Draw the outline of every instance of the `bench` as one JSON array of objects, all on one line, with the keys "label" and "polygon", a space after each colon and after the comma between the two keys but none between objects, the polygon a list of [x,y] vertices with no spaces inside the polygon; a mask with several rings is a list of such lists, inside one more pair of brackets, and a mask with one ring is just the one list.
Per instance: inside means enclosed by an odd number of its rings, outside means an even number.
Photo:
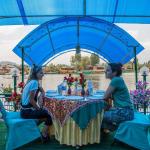
[{"label": "bench", "polygon": [[135,112],[134,119],[131,121],[126,121],[120,124],[117,130],[115,135],[115,139],[116,139],[133,147],[142,150],[150,150],[150,117],[143,114],[139,112]]}]

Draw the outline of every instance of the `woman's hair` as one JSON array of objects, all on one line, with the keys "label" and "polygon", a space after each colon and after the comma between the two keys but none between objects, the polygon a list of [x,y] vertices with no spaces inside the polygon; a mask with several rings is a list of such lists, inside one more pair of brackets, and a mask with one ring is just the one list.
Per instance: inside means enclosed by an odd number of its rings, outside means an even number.
[{"label": "woman's hair", "polygon": [[37,74],[41,69],[42,71],[42,67],[40,66],[33,65],[33,67],[31,68],[29,76],[27,81],[24,87],[32,80],[37,80],[38,78],[37,79]]},{"label": "woman's hair", "polygon": [[121,76],[122,74],[122,64],[120,63],[109,63],[108,65],[111,67],[112,73],[115,72],[116,72],[116,76]]},{"label": "woman's hair", "polygon": [[41,69],[42,71],[42,67],[40,66],[33,65],[33,66],[30,71],[30,74],[28,80],[37,80],[38,78],[37,79],[37,74]]}]

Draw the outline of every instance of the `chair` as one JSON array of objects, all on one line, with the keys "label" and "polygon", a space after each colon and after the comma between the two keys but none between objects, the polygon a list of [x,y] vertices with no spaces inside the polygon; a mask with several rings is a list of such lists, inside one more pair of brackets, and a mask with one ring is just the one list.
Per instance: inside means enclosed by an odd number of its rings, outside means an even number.
[{"label": "chair", "polygon": [[150,118],[147,116],[141,113],[137,112],[135,112],[135,116],[134,120],[130,121],[127,121],[120,124],[117,130],[115,135],[115,139],[116,139],[133,147],[137,148],[141,150],[150,150]]},{"label": "chair", "polygon": [[4,120],[8,130],[7,135],[6,150],[12,150],[17,148],[34,140],[40,137],[40,131],[38,127],[37,128],[36,120],[34,119],[22,119],[20,116],[20,112],[6,112],[6,111],[0,99],[0,111]]}]

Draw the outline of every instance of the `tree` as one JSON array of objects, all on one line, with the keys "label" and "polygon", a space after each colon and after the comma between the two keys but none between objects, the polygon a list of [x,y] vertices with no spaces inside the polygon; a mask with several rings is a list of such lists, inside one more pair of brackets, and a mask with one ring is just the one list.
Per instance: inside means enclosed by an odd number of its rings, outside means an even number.
[{"label": "tree", "polygon": [[95,54],[91,54],[90,59],[91,65],[94,66],[97,64],[99,64],[100,60],[98,56]]},{"label": "tree", "polygon": [[75,54],[75,59],[77,62],[81,62],[81,53],[77,54]]},{"label": "tree", "polygon": [[80,70],[81,66],[81,61],[82,57],[81,59],[81,54],[75,54],[75,56],[72,56],[70,61],[72,66],[73,66],[77,69],[75,70]]},{"label": "tree", "polygon": [[87,56],[85,56],[81,58],[81,66],[84,68],[82,69],[86,69],[87,66],[90,65],[90,58]]}]

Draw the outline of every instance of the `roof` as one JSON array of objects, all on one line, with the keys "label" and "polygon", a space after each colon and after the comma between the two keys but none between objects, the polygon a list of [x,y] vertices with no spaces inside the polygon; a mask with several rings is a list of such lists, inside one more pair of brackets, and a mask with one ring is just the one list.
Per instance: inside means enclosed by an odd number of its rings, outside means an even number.
[{"label": "roof", "polygon": [[34,25],[41,24],[47,21],[61,17],[68,16],[87,16],[94,17],[108,21],[114,23],[140,23],[149,24],[150,22],[150,17],[149,0],[31,0],[17,0],[0,0],[0,25]]},{"label": "roof", "polygon": [[63,53],[74,50],[79,44],[83,51],[94,53],[98,55],[104,59],[109,62],[120,62],[124,64],[131,60],[134,56],[134,47],[136,47],[136,54],[140,53],[144,48],[130,35],[125,31],[119,27],[112,23],[99,19],[91,17],[64,17],[56,19],[47,22],[39,26],[34,30],[30,33],[21,41],[18,44],[13,50],[20,58],[22,55],[22,48],[24,48],[25,55],[25,59],[26,63],[30,65],[30,66],[34,64],[39,65],[43,65],[54,58]]}]

